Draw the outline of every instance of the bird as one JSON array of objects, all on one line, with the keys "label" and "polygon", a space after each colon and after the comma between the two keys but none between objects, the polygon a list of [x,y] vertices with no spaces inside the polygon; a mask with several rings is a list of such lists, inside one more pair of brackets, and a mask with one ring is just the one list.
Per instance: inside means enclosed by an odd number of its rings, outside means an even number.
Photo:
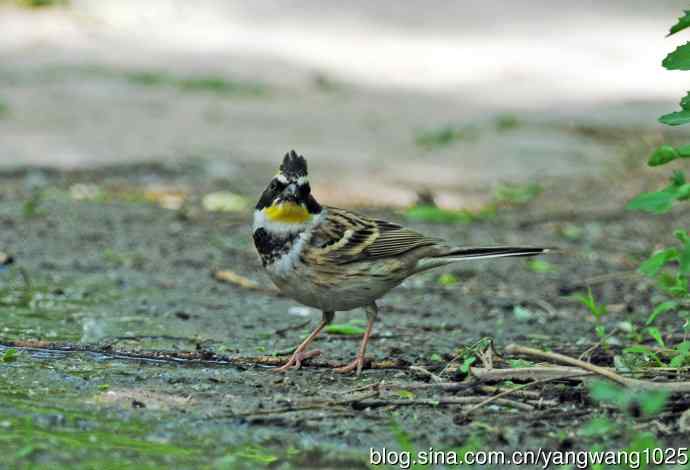
[{"label": "bird", "polygon": [[322,312],[322,319],[316,328],[297,346],[287,362],[274,370],[281,372],[300,368],[305,359],[318,355],[320,351],[307,351],[310,345],[326,326],[332,322],[337,311],[347,311],[362,307],[366,312],[367,326],[354,360],[345,366],[334,368],[336,372],[360,374],[365,364],[365,354],[378,313],[377,300],[412,275],[452,263],[478,259],[534,256],[549,252],[551,248],[521,246],[458,247],[447,243],[441,239],[427,236],[395,223],[368,217],[343,209],[321,205],[312,193],[308,177],[307,160],[292,149],[284,157],[277,173],[272,178],[257,202],[253,217],[253,242],[263,267],[272,281],[283,295]]}]

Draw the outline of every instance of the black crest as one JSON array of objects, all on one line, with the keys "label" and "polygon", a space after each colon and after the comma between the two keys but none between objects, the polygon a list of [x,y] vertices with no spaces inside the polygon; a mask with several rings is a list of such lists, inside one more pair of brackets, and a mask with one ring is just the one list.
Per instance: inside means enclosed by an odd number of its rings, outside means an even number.
[{"label": "black crest", "polygon": [[280,167],[280,172],[288,178],[292,178],[307,177],[307,164],[306,160],[303,156],[299,155],[293,150],[292,150],[284,156],[284,159]]}]

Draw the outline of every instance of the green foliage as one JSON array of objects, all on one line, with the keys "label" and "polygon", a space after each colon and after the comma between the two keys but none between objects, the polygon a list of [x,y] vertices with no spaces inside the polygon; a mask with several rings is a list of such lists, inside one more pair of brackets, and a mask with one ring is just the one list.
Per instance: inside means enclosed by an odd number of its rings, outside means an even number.
[{"label": "green foliage", "polygon": [[520,126],[520,122],[516,115],[510,114],[502,114],[496,117],[495,122],[496,130],[501,131],[506,131],[514,129]]},{"label": "green foliage", "polygon": [[533,183],[527,184],[502,184],[498,185],[495,191],[495,200],[498,202],[520,205],[526,204],[543,192],[543,188],[539,184]]},{"label": "green foliage", "polygon": [[[689,297],[688,280],[690,276],[690,236],[685,230],[677,230],[674,234],[680,243],[680,247],[670,247],[658,251],[640,265],[639,271],[646,276],[657,279],[659,287],[672,297],[680,298]],[[660,314],[678,308],[678,304],[673,301],[666,301],[657,305],[649,317],[647,323],[651,324]],[[671,270],[664,270],[670,266]]]},{"label": "green foliage", "polygon": [[646,212],[660,214],[669,212],[672,208],[674,202],[678,200],[687,200],[690,196],[690,184],[686,182],[684,174],[676,170],[671,177],[669,185],[660,191],[650,192],[640,194],[631,200],[626,207],[628,210],[640,210]]},{"label": "green foliage", "polygon": [[0,359],[2,362],[7,363],[12,362],[16,359],[18,355],[18,351],[14,348],[10,348],[5,350]]},{"label": "green foliage", "polygon": [[679,368],[685,366],[686,364],[690,364],[690,341],[684,341],[677,346],[674,351],[676,355],[670,361],[669,365],[674,368]]},{"label": "green foliage", "polygon": [[477,359],[475,355],[470,357],[466,357],[463,362],[459,367],[459,371],[463,373],[464,374],[469,374],[470,370],[470,367],[475,363]]},{"label": "green foliage", "polygon": [[546,273],[555,272],[556,268],[550,263],[541,259],[535,258],[527,262],[529,269],[536,273]]},{"label": "green foliage", "polygon": [[24,7],[31,8],[53,7],[56,6],[65,6],[69,5],[69,0],[16,0],[17,5]]},{"label": "green foliage", "polygon": [[681,107],[681,111],[676,112],[664,115],[659,118],[660,122],[667,125],[674,126],[690,123],[690,91],[686,96],[682,98],[680,103]]},{"label": "green foliage", "polygon": [[354,325],[348,324],[331,324],[325,327],[324,331],[330,334],[342,335],[351,336],[360,336],[364,334],[366,330],[360,327]]},{"label": "green foliage", "polygon": [[390,425],[390,429],[396,441],[399,446],[401,451],[408,452],[413,455],[416,454],[416,450],[411,438],[405,429],[394,419],[392,419]]},{"label": "green foliage", "polygon": [[585,437],[596,437],[608,435],[615,431],[617,425],[605,417],[595,417],[579,429],[578,435]]},{"label": "green foliage", "polygon": [[478,132],[473,128],[467,127],[463,128],[459,128],[448,125],[437,129],[419,131],[415,139],[416,145],[427,150],[431,150],[437,148],[447,147],[457,141],[462,140],[466,140],[476,138]]},{"label": "green foliage", "polygon": [[672,35],[690,26],[690,10],[684,10],[684,16],[680,17],[679,18],[676,24],[673,25],[670,29],[668,36]]},{"label": "green foliage", "polygon": [[32,218],[37,217],[43,214],[41,207],[44,197],[43,192],[39,190],[33,190],[29,196],[23,204],[22,209],[23,216],[26,218]]},{"label": "green foliage", "polygon": [[588,291],[586,295],[581,293],[575,295],[575,299],[579,301],[583,305],[587,308],[594,317],[596,321],[600,321],[602,317],[607,314],[607,308],[605,304],[601,304],[597,303],[593,295],[591,288],[588,288]]},{"label": "green foliage", "polygon": [[[648,326],[654,323],[659,316],[670,311],[678,311],[681,318],[686,317],[684,328],[688,326],[688,312],[682,309],[682,304],[686,303],[690,295],[689,289],[690,267],[690,237],[687,230],[676,230],[675,235],[681,246],[666,247],[654,253],[640,265],[639,271],[646,276],[656,279],[658,287],[672,298],[657,304],[648,317],[646,322]],[[677,201],[685,201],[690,199],[690,185],[681,171],[675,171],[666,187],[658,191],[640,194],[628,203],[626,208],[659,214],[669,212]],[[690,145],[675,147],[668,145],[662,145],[653,152],[648,161],[650,167],[665,165],[677,160],[690,158]],[[663,67],[670,70],[690,70],[690,41],[680,46],[666,56],[662,62]],[[690,91],[680,101],[681,110],[664,115],[659,118],[660,123],[675,126],[690,123]],[[670,29],[669,36],[690,27],[690,9],[686,11]],[[658,329],[648,327],[647,332],[663,347],[663,341]],[[685,359],[676,359],[673,364],[685,363]],[[681,351],[676,357],[684,357]]]},{"label": "green foliage", "polygon": [[424,222],[452,224],[459,223],[470,223],[479,220],[489,219],[495,215],[495,206],[490,206],[477,212],[473,212],[468,210],[453,210],[440,208],[434,205],[426,204],[412,206],[403,213],[408,220]]},{"label": "green foliage", "polygon": [[656,319],[660,315],[669,311],[677,309],[679,305],[676,301],[666,301],[659,304],[655,307],[653,311],[648,318],[646,322],[647,325],[651,325]]},{"label": "green foliage", "polygon": [[455,275],[451,273],[445,273],[441,275],[440,275],[438,279],[438,283],[443,286],[452,286],[458,283],[459,282],[459,278]]},{"label": "green foliage", "polygon": [[690,42],[689,42],[680,46],[666,56],[662,62],[662,65],[669,70],[690,70]]},{"label": "green foliage", "polygon": [[514,316],[517,321],[528,321],[532,319],[534,315],[530,310],[519,305],[515,305],[513,311]]},{"label": "green foliage", "polygon": [[233,94],[238,95],[253,95],[258,96],[266,93],[265,86],[260,84],[231,81],[219,77],[205,76],[207,77],[187,78],[177,80],[176,84],[181,90],[194,92],[198,91],[229,95]]},{"label": "green foliage", "polygon": [[593,381],[589,387],[590,395],[595,401],[614,405],[624,412],[630,412],[634,405],[638,405],[643,415],[648,416],[654,416],[660,413],[663,409],[668,399],[669,393],[665,391],[657,390],[638,390],[630,388],[624,388],[610,382],[602,381]]},{"label": "green foliage", "polygon": [[690,146],[686,145],[678,148],[675,148],[669,145],[662,145],[653,152],[649,159],[648,164],[650,166],[660,166],[679,158],[690,158]]}]

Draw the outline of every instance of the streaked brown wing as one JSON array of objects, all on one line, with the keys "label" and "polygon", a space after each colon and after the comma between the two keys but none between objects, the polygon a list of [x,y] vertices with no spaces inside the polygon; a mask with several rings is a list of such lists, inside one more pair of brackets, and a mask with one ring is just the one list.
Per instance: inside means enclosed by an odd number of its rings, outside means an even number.
[{"label": "streaked brown wing", "polygon": [[334,263],[343,264],[372,259],[377,259],[397,256],[416,248],[437,244],[439,240],[430,238],[411,230],[389,222],[369,218],[340,209],[328,207],[328,217],[315,231],[312,242],[318,248],[323,249],[322,254],[328,257]]}]

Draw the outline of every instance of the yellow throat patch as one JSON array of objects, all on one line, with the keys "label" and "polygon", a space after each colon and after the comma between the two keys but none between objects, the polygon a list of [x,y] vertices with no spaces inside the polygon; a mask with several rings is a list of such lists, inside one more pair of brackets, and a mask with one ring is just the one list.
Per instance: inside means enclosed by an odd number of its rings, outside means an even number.
[{"label": "yellow throat patch", "polygon": [[305,223],[311,216],[307,209],[293,202],[286,202],[263,209],[269,221],[291,224]]}]

